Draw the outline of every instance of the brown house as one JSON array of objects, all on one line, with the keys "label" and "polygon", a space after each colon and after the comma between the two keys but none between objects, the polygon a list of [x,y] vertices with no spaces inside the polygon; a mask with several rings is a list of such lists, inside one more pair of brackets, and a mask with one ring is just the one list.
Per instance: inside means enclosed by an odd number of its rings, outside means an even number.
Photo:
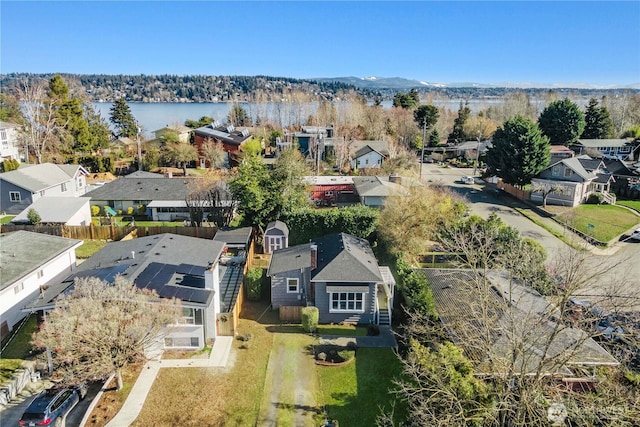
[{"label": "brown house", "polygon": [[237,157],[239,153],[240,146],[251,137],[247,129],[241,130],[237,130],[232,124],[224,125],[220,125],[217,121],[209,125],[201,127],[195,130],[195,136],[194,143],[200,154],[199,167],[202,168],[209,167],[208,163],[204,157],[202,151],[202,145],[209,140],[215,143],[222,143],[224,151],[228,153],[228,161],[230,164],[237,161]]}]

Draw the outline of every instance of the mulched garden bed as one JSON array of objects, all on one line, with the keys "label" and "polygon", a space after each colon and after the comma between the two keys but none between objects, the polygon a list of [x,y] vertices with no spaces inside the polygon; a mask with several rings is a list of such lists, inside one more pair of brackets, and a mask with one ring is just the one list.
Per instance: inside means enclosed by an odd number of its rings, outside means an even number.
[{"label": "mulched garden bed", "polygon": [[348,348],[343,346],[331,345],[319,345],[314,347],[314,352],[315,364],[323,366],[343,366],[355,360],[355,347]]}]

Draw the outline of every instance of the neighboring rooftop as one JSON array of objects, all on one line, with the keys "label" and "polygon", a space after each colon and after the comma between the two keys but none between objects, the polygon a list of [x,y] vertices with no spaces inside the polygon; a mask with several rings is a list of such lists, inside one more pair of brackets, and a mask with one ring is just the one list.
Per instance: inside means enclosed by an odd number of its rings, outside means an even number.
[{"label": "neighboring rooftop", "polygon": [[49,197],[45,196],[39,198],[28,207],[18,214],[11,222],[18,223],[30,222],[28,215],[29,210],[33,209],[39,214],[42,223],[66,223],[86,204],[90,203],[90,198],[86,197]]},{"label": "neighboring rooftop", "polygon": [[252,227],[241,227],[239,228],[225,228],[219,229],[213,239],[214,241],[223,242],[229,247],[244,249],[248,249],[249,248],[251,236],[253,231]]},{"label": "neighboring rooftop", "polygon": [[8,233],[0,234],[0,291],[38,269],[47,262],[70,249],[81,245],[83,241],[21,230]]},{"label": "neighboring rooftop", "polygon": [[130,240],[109,243],[98,252],[78,266],[74,273],[61,283],[50,287],[40,298],[28,305],[30,309],[35,310],[52,307],[55,303],[55,298],[61,293],[72,287],[75,277],[98,277],[104,280],[111,281],[119,274],[134,282],[138,287],[153,289],[163,298],[179,298],[185,303],[196,306],[207,306],[213,296],[213,290],[204,289],[204,271],[219,259],[224,245],[223,243],[210,240],[166,233],[158,235],[142,237]]},{"label": "neighboring rooftop", "polygon": [[86,193],[85,196],[90,197],[95,200],[183,200],[189,195],[189,185],[194,178],[169,178],[161,176],[147,177],[141,177],[121,178],[108,182],[101,186]]},{"label": "neighboring rooftop", "polygon": [[67,182],[75,176],[79,171],[85,175],[89,173],[81,166],[77,165],[59,165],[51,163],[45,163],[34,165],[23,165],[18,169],[0,174],[0,179],[35,193],[60,184]]},{"label": "neighboring rooftop", "polygon": [[577,144],[579,143],[586,148],[591,148],[596,149],[602,147],[623,147],[631,142],[626,139],[578,139]]},{"label": "neighboring rooftop", "polygon": [[196,134],[204,138],[210,137],[210,138],[221,141],[226,144],[239,146],[243,142],[251,137],[248,130],[238,130],[232,125],[222,125],[216,122],[199,128],[195,130]]},{"label": "neighboring rooftop", "polygon": [[[431,285],[439,317],[455,344],[463,348],[466,356],[476,363],[476,373],[482,375],[500,374],[511,365],[508,359],[514,354],[516,358],[514,366],[516,372],[524,375],[532,373],[542,364],[544,374],[553,375],[574,376],[574,367],[585,367],[609,365],[614,366],[619,364],[613,357],[582,330],[555,323],[549,319],[557,318],[558,310],[537,293],[514,282],[503,272],[492,271],[484,277],[480,272],[468,269],[420,269]],[[521,352],[522,348],[528,349],[525,353]],[[543,355],[547,356],[543,362]]]}]

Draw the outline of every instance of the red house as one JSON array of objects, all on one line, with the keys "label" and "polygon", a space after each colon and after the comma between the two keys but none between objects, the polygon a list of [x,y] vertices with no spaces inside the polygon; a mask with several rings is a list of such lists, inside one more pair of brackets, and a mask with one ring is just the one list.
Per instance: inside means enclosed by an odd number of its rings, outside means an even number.
[{"label": "red house", "polygon": [[194,131],[195,137],[195,145],[200,155],[200,162],[199,167],[204,168],[209,167],[208,163],[202,153],[202,145],[209,140],[216,143],[222,143],[224,151],[228,153],[228,160],[229,164],[236,162],[240,146],[251,137],[247,128],[241,131],[235,129],[233,125],[220,125],[217,121],[212,124],[198,128]]}]

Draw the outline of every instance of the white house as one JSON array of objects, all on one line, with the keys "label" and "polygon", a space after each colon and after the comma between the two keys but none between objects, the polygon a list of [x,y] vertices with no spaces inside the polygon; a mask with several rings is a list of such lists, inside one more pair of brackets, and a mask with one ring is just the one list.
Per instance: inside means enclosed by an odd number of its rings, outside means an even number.
[{"label": "white house", "polygon": [[11,160],[19,160],[18,135],[19,125],[12,123],[0,121],[0,161]]},{"label": "white house", "polygon": [[82,241],[26,231],[15,231],[15,232],[0,234],[0,317],[2,337],[12,330],[16,324],[27,315],[22,310],[26,304],[35,298],[41,290],[67,276],[76,266],[75,249],[81,245]]},{"label": "white house", "polygon": [[349,146],[351,169],[357,169],[370,168],[374,167],[379,168],[384,160],[389,157],[388,144],[384,141],[352,141]]}]

